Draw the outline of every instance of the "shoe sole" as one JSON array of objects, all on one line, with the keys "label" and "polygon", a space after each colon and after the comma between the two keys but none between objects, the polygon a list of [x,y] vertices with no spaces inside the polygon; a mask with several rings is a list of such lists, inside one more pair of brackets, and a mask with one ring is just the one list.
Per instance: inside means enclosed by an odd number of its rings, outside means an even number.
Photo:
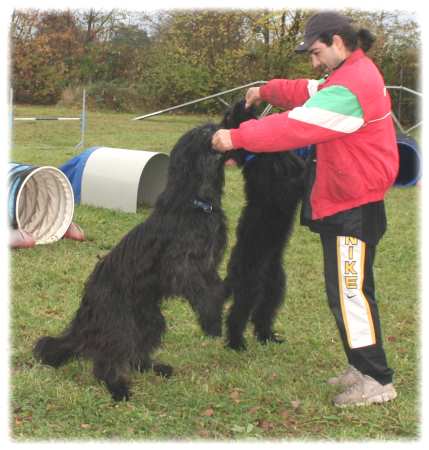
[{"label": "shoe sole", "polygon": [[338,404],[334,402],[334,406],[342,408],[344,407],[361,406],[367,406],[373,404],[380,404],[388,402],[393,400],[397,397],[397,393],[396,392],[392,392],[390,393],[383,393],[369,398],[364,401],[360,402],[346,403],[342,404]]},{"label": "shoe sole", "polygon": [[360,380],[355,380],[352,382],[342,382],[335,379],[329,379],[325,382],[329,385],[332,386],[339,386],[348,387],[353,385],[357,383]]}]

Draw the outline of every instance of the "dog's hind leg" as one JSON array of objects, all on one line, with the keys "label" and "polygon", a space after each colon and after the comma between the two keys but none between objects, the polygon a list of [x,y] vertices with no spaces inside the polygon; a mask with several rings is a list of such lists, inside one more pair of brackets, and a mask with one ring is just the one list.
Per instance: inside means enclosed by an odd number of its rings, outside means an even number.
[{"label": "dog's hind leg", "polygon": [[131,394],[129,388],[129,381],[126,372],[125,365],[121,367],[117,362],[109,361],[100,358],[94,360],[93,372],[95,377],[106,384],[106,386],[110,393],[114,401],[121,401],[123,400],[128,401]]},{"label": "dog's hind leg", "polygon": [[281,343],[284,341],[277,337],[273,329],[273,324],[277,311],[283,302],[285,291],[286,281],[286,277],[280,262],[276,260],[270,264],[265,272],[265,276],[261,278],[265,280],[264,286],[263,299],[259,302],[252,315],[251,319],[254,325],[254,331],[258,341],[262,343],[272,342]]},{"label": "dog's hind leg", "polygon": [[246,344],[243,335],[256,301],[260,294],[258,294],[258,287],[252,283],[250,277],[246,280],[237,280],[233,290],[234,301],[230,309],[227,321],[227,346],[235,350],[246,350]]},{"label": "dog's hind leg", "polygon": [[165,320],[162,314],[159,306],[160,300],[153,298],[153,302],[148,302],[149,294],[146,292],[146,306],[136,310],[134,316],[135,323],[138,330],[138,338],[136,351],[140,356],[135,366],[141,373],[150,370],[154,370],[155,374],[167,378],[171,377],[173,373],[173,367],[167,364],[152,360],[151,354],[161,343],[162,336],[166,328]]},{"label": "dog's hind leg", "polygon": [[237,301],[237,297],[235,297],[234,302],[230,310],[227,320],[227,346],[232,349],[239,351],[246,350],[246,344],[245,340],[243,336],[247,323],[248,319],[250,315],[250,308],[245,313],[239,305],[241,301]]},{"label": "dog's hind leg", "polygon": [[211,274],[194,274],[190,278],[191,282],[187,284],[182,294],[188,300],[196,314],[200,325],[205,334],[212,337],[219,337],[222,333],[222,318],[223,306],[226,300],[226,291],[224,283],[217,274],[209,273]]},{"label": "dog's hind leg", "polygon": [[223,281],[224,287],[224,291],[225,301],[232,295],[233,291],[231,281],[229,276],[227,276]]}]

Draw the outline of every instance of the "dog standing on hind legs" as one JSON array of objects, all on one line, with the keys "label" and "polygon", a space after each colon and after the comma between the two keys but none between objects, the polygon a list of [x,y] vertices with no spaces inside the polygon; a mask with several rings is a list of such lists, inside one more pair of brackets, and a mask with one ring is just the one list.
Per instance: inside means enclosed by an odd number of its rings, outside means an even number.
[{"label": "dog standing on hind legs", "polygon": [[[254,326],[254,332],[258,341],[265,343],[269,341],[280,342],[273,330],[273,324],[276,314],[284,299],[286,288],[286,275],[283,268],[283,254],[291,234],[298,204],[303,196],[304,184],[304,163],[302,159],[290,152],[276,153],[253,154],[244,150],[236,150],[229,153],[227,157],[234,159],[242,170],[245,182],[246,204],[240,217],[236,232],[237,241],[231,253],[225,281],[228,293],[233,296],[233,302],[227,318],[227,346],[236,350],[244,350],[246,346],[243,334],[250,318]],[[242,121],[257,118],[253,108],[246,110],[244,100],[234,105],[230,113],[226,115],[222,127],[227,128],[237,128]]]},{"label": "dog standing on hind legs", "polygon": [[162,299],[177,296],[186,298],[195,312],[203,331],[210,336],[221,336],[222,310],[225,299],[224,285],[217,272],[226,244],[225,216],[221,208],[221,198],[224,182],[224,156],[211,148],[211,137],[218,127],[210,124],[193,129],[181,137],[171,152],[166,190],[159,197],[149,218],[129,232],[108,254],[97,263],[85,285],[81,303],[72,321],[63,333],[57,337],[46,336],[39,339],[34,348],[34,356],[43,363],[55,367],[61,366],[73,357],[83,357],[93,360],[93,372],[96,378],[105,383],[114,400],[129,400],[129,376],[132,369],[142,371],[153,369],[157,374],[168,377],[172,374],[172,366],[153,361],[152,354],[159,347],[166,326],[161,310]]}]

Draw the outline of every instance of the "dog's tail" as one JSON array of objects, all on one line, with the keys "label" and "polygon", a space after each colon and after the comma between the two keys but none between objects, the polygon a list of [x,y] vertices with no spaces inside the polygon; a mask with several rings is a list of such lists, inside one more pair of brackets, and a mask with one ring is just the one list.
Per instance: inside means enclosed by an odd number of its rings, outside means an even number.
[{"label": "dog's tail", "polygon": [[76,355],[71,337],[72,336],[66,334],[62,336],[56,337],[45,336],[40,338],[36,343],[33,350],[33,353],[36,358],[44,364],[46,364],[56,368],[66,363],[71,358]]}]

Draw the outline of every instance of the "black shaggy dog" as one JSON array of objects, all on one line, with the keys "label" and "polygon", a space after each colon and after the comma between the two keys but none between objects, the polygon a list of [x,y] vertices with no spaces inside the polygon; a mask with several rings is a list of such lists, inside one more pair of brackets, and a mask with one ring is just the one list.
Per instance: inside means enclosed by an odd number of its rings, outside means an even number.
[{"label": "black shaggy dog", "polygon": [[[233,158],[242,169],[245,182],[246,205],[241,214],[236,233],[237,241],[229,260],[225,282],[227,289],[234,299],[227,320],[227,345],[234,350],[244,350],[246,346],[243,334],[249,319],[253,322],[256,338],[264,344],[268,341],[281,342],[276,336],[272,328],[276,313],[284,298],[286,287],[286,276],[282,266],[283,252],[291,234],[296,211],[304,189],[304,161],[291,152],[252,154],[242,149],[229,153],[228,158]],[[235,128],[243,121],[257,117],[253,108],[245,110],[243,101],[234,105],[229,114],[225,116],[223,124],[224,128]]]},{"label": "black shaggy dog", "polygon": [[221,198],[224,182],[224,156],[211,148],[211,139],[218,126],[209,124],[194,129],[182,136],[171,152],[167,185],[163,193],[159,197],[152,213],[146,221],[133,229],[104,257],[97,263],[84,288],[82,301],[72,321],[63,333],[57,337],[46,336],[39,339],[34,348],[34,355],[43,363],[57,368],[73,357],[84,357],[92,360],[94,376],[105,383],[114,400],[129,400],[129,374],[132,369],[142,371],[153,369],[157,374],[168,377],[172,372],[172,366],[154,362],[151,355],[160,344],[165,328],[165,321],[160,309],[162,300],[168,297],[177,296],[186,298],[195,312],[203,331],[210,336],[221,336],[222,309],[225,299],[224,285],[217,272],[226,244],[226,230],[224,213],[221,208]]}]

